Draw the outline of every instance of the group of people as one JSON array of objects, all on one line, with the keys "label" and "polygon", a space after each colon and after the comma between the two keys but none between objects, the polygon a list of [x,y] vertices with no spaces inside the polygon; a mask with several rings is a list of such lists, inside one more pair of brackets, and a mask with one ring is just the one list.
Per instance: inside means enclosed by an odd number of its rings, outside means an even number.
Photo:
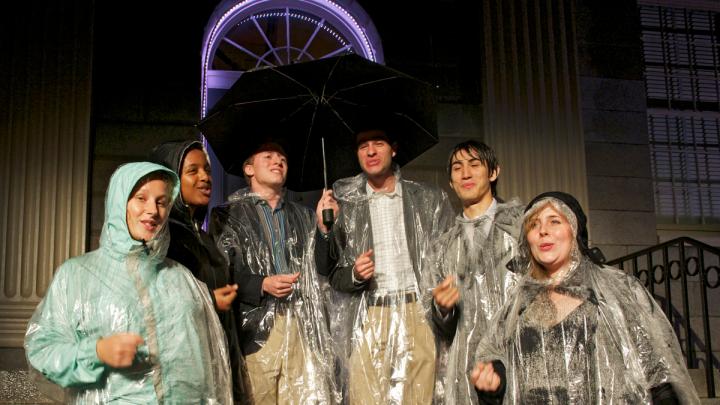
[{"label": "group of people", "polygon": [[[477,141],[461,142],[450,151],[447,164],[448,182],[462,204],[462,213],[453,214],[447,195],[438,188],[403,178],[393,159],[399,147],[391,134],[379,129],[357,133],[356,144],[360,175],[336,181],[332,190],[323,190],[315,211],[285,198],[288,158],[280,143],[267,142],[248,152],[242,167],[248,187],[237,191],[210,213],[208,232],[203,232],[212,186],[209,158],[198,141],[172,142],[156,147],[147,162],[125,164],[113,174],[108,188],[100,249],[63,263],[28,326],[25,343],[29,364],[46,378],[68,389],[68,402],[312,404],[472,404],[699,403],[672,328],[651,295],[631,275],[604,265],[601,253],[589,247],[585,214],[576,199],[562,191],[541,194],[524,207],[518,200],[502,201],[495,193],[501,168],[492,149]],[[322,221],[325,208],[334,211],[333,224]]]}]

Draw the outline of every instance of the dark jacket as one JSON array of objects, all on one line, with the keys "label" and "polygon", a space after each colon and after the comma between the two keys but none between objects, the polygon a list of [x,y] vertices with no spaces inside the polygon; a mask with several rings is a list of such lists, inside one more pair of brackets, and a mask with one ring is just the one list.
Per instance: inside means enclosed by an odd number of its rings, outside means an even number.
[{"label": "dark jacket", "polygon": [[265,277],[277,274],[275,261],[265,228],[258,215],[256,205],[265,203],[247,188],[238,191],[229,197],[229,202],[213,209],[210,224],[210,233],[229,261],[235,282],[239,285],[235,308],[240,327],[241,346],[244,354],[250,354],[259,350],[265,343],[273,326],[275,313],[292,310],[297,312],[301,319],[323,319],[321,324],[310,324],[308,340],[314,342],[327,333],[323,302],[315,265],[316,257],[326,266],[322,260],[327,251],[327,243],[317,229],[314,213],[308,208],[292,202],[284,201],[285,223],[284,259],[290,273],[301,272],[297,289],[291,296],[280,299],[262,293],[262,284]]},{"label": "dark jacket", "polygon": [[[202,230],[202,225],[207,212],[207,207],[200,207],[195,210],[194,217],[190,217],[190,211],[182,199],[182,192],[173,204],[168,222],[171,236],[171,240],[167,256],[187,267],[196,278],[206,284],[215,306],[215,299],[213,290],[233,283],[225,258],[209,235]],[[244,388],[241,369],[243,362],[240,351],[234,315],[232,311],[217,311],[227,337],[233,375],[234,398],[237,403],[244,395]],[[195,148],[206,152],[200,141],[188,140],[189,141],[169,142],[159,145],[152,151],[151,160],[169,168],[182,177],[182,164],[187,153]]]}]

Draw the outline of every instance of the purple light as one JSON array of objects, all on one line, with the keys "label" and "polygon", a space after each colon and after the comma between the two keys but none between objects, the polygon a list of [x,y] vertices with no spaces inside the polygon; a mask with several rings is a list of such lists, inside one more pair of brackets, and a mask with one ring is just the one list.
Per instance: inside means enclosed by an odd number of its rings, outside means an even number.
[{"label": "purple light", "polygon": [[245,18],[274,8],[299,9],[314,15],[318,15],[317,11],[313,12],[313,8],[335,19],[347,29],[355,40],[352,41],[360,45],[356,52],[362,56],[372,61],[378,61],[378,52],[379,42],[376,47],[368,36],[366,28],[360,25],[352,14],[341,6],[330,0],[294,0],[289,1],[265,0],[241,0],[222,14],[210,30],[207,36],[203,50],[202,75],[202,93],[201,116],[205,117],[207,110],[207,73],[214,55],[216,43],[223,37],[232,24],[229,24],[230,20],[234,20],[239,16]]}]

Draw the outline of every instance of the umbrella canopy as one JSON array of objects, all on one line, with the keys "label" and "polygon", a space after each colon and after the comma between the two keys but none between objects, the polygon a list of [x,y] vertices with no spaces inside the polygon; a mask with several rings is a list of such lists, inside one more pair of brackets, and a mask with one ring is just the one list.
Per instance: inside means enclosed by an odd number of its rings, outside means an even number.
[{"label": "umbrella canopy", "polygon": [[353,54],[284,66],[266,68],[244,73],[198,125],[227,172],[242,175],[242,163],[262,142],[275,141],[287,150],[289,166],[287,188],[297,191],[323,189],[323,150],[321,144],[323,137],[327,159],[327,177],[329,182],[356,174],[360,171],[356,155],[355,135],[362,130],[383,129],[399,146],[396,162],[403,165],[438,143],[435,99],[431,86],[400,72]]}]

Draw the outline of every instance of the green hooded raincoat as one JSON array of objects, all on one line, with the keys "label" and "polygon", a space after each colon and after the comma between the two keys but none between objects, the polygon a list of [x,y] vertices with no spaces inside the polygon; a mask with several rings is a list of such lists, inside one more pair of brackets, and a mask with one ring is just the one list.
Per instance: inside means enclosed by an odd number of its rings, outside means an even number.
[{"label": "green hooded raincoat", "polygon": [[[66,401],[74,403],[103,403],[114,402],[151,404],[156,403],[232,403],[228,356],[223,332],[211,303],[207,288],[196,280],[184,266],[165,258],[170,239],[166,224],[146,246],[130,237],[126,221],[126,205],[134,186],[143,176],[156,171],[165,171],[175,180],[173,198],[178,195],[179,183],[176,175],[162,166],[149,163],[132,163],[121,166],[112,176],[106,197],[104,222],[99,249],[67,261],[58,269],[46,295],[30,321],[25,340],[25,348],[30,364],[51,381],[68,388]],[[96,343],[100,338],[119,333],[137,333],[145,340],[129,368],[115,369],[102,363],[96,355]]]}]

